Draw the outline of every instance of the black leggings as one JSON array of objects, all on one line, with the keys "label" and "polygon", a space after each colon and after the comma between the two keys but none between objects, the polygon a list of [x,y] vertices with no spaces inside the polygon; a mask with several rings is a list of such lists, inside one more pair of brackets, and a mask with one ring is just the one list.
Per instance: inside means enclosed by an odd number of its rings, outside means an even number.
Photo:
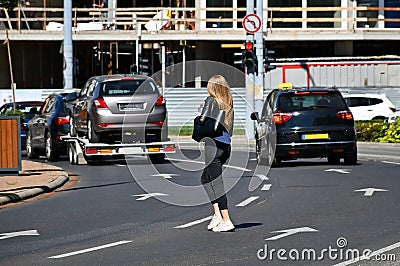
[{"label": "black leggings", "polygon": [[205,189],[212,204],[218,203],[220,210],[224,210],[228,209],[227,198],[225,192],[223,180],[222,175],[222,166],[229,158],[231,151],[231,145],[223,143],[209,139],[205,139],[205,162],[206,166],[202,174],[201,178],[201,182]]}]

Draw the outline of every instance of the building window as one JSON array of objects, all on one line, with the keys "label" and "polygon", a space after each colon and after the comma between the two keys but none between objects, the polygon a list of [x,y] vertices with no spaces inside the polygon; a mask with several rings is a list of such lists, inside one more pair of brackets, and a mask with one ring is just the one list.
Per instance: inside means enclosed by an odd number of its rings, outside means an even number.
[{"label": "building window", "polygon": [[[206,18],[209,19],[216,19],[216,21],[208,22],[206,23],[206,27],[209,28],[232,28],[234,23],[230,22],[226,22],[218,21],[218,19],[233,18],[233,12],[231,11],[207,11],[206,14]],[[233,6],[233,0],[221,0],[217,1],[213,0],[207,0],[206,2],[207,8],[211,8],[226,7],[232,8]]]},{"label": "building window", "polygon": [[[384,15],[386,19],[400,19],[400,11],[393,11],[389,10],[384,12]],[[390,7],[388,8],[394,7],[399,8],[400,6],[400,2],[397,0],[385,0],[384,3],[385,7]],[[389,22],[385,22],[385,28],[400,28],[400,22],[395,22],[387,21]]]},{"label": "building window", "polygon": [[[302,0],[270,0],[268,3],[268,7],[302,7]],[[300,11],[289,11],[287,12],[271,12],[273,13],[268,15],[273,18],[297,18],[300,20],[302,17],[302,12]],[[300,22],[273,22],[272,24],[272,28],[300,28],[302,27],[302,23]]]},{"label": "building window", "polygon": [[[357,11],[357,18],[370,18],[377,19],[378,17],[378,11],[376,10],[367,10],[363,11]],[[379,7],[379,0],[358,0],[357,2],[357,6],[362,7]],[[363,22],[365,21],[361,22],[357,22],[357,27],[366,28],[372,28],[377,27],[377,21],[369,21]]]},{"label": "building window", "polygon": [[[307,18],[341,18],[341,11],[324,11],[320,10],[322,11],[308,11],[307,14]],[[340,7],[341,5],[341,1],[339,0],[327,0],[323,1],[317,0],[308,0],[307,3],[307,7]],[[308,22],[307,24],[307,28],[329,28],[340,27],[340,23],[330,22]]]}]

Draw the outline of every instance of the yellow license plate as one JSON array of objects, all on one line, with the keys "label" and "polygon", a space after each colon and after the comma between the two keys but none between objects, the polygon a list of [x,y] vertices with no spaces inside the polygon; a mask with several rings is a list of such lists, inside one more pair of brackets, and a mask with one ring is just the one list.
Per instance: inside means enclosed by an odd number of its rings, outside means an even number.
[{"label": "yellow license plate", "polygon": [[306,134],[302,135],[302,139],[304,140],[308,140],[323,139],[329,139],[329,137],[328,133],[320,133],[316,134]]}]

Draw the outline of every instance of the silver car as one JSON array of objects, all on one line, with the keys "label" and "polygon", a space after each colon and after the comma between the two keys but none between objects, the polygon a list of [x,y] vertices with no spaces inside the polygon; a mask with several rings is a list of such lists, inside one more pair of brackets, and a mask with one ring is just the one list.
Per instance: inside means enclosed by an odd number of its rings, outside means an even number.
[{"label": "silver car", "polygon": [[86,83],[78,94],[70,113],[70,132],[71,136],[82,136],[86,135],[90,142],[94,143],[99,142],[113,143],[118,142],[148,142],[163,141],[167,140],[167,113],[165,101],[153,79],[145,76],[125,75],[111,75],[90,77]]}]

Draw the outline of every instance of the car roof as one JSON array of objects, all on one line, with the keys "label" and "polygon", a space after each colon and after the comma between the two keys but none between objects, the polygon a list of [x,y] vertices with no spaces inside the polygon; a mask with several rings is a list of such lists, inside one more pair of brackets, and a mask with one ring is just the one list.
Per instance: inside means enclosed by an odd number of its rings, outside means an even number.
[{"label": "car roof", "polygon": [[274,89],[279,91],[279,94],[291,93],[296,92],[314,92],[327,91],[338,92],[338,89],[335,87],[294,87],[291,89]]},{"label": "car roof", "polygon": [[[15,102],[16,105],[33,105],[35,106],[40,105],[44,102],[40,101],[17,101],[19,102]],[[7,102],[9,103],[5,103],[4,105],[11,106],[14,104],[13,102]]]},{"label": "car roof", "polygon": [[104,81],[120,80],[124,78],[131,78],[141,80],[151,79],[150,77],[142,75],[123,74],[114,74],[112,75],[105,75],[97,76],[93,77],[99,80]]},{"label": "car roof", "polygon": [[380,93],[342,93],[343,97],[347,98],[354,97],[358,97],[379,98],[387,98],[386,94]]}]

